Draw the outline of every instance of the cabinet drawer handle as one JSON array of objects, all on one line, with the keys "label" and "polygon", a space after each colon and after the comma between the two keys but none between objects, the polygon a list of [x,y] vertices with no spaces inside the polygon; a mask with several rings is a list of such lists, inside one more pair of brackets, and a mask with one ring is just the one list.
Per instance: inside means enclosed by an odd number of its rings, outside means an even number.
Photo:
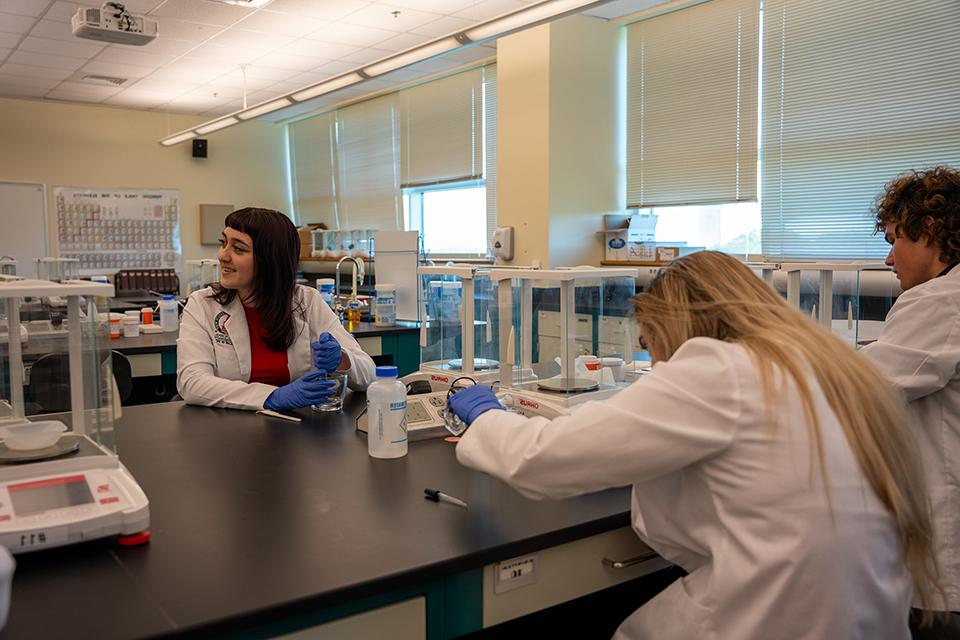
[{"label": "cabinet drawer handle", "polygon": [[602,564],[607,567],[614,569],[624,569],[641,563],[659,557],[655,551],[650,550],[639,555],[625,560],[614,560],[604,557],[602,560]]}]

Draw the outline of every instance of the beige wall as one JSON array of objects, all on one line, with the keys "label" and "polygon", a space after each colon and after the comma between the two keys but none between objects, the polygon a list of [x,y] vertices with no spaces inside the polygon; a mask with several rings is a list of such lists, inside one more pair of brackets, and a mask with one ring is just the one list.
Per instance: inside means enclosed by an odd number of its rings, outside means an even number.
[{"label": "beige wall", "polygon": [[529,264],[536,260],[549,267],[600,263],[603,246],[598,234],[604,213],[622,212],[624,205],[622,132],[618,76],[622,72],[621,47],[622,30],[600,19],[574,16],[516,34],[498,41],[498,225],[515,227],[515,264]]},{"label": "beige wall", "polygon": [[42,101],[0,99],[0,181],[45,183],[48,187],[49,236],[55,243],[56,231],[51,187],[58,186],[117,188],[175,188],[181,191],[181,240],[184,259],[215,257],[216,247],[200,245],[199,204],[231,204],[237,207],[255,205],[287,211],[289,207],[286,186],[284,127],[272,123],[251,122],[208,135],[209,153],[206,159],[192,159],[190,142],[166,148],[158,144],[157,139],[205,120],[197,117]]}]

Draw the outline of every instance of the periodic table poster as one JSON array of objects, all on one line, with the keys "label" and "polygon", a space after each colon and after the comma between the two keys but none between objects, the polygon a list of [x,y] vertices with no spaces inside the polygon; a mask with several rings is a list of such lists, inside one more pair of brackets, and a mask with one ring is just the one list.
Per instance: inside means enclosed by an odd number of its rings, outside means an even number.
[{"label": "periodic table poster", "polygon": [[178,268],[181,253],[179,219],[179,191],[175,189],[108,189],[53,187],[60,257],[80,259],[79,275],[111,274],[121,269],[140,268]]}]

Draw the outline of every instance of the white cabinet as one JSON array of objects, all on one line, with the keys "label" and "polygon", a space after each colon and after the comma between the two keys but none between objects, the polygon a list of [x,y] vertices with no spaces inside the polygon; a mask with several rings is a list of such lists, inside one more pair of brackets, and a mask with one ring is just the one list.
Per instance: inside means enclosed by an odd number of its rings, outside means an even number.
[{"label": "white cabinet", "polygon": [[[507,564],[501,567],[501,563],[486,566],[483,571],[483,624],[485,628],[565,602],[668,567],[670,564],[652,552],[636,535],[630,527],[626,527],[554,547],[516,559],[503,559]],[[618,569],[607,565],[631,560],[636,561]],[[510,589],[510,579],[515,579],[520,586]],[[514,570],[516,578],[511,578],[509,570]]]}]

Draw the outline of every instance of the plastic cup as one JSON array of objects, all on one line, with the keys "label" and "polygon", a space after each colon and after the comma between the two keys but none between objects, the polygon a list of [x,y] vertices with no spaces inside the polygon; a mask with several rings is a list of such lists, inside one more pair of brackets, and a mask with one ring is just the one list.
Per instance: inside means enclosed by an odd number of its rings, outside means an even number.
[{"label": "plastic cup", "polygon": [[347,387],[348,373],[343,373],[335,372],[324,377],[325,380],[331,380],[335,381],[334,392],[324,403],[312,405],[312,410],[320,412],[338,412],[341,410]]}]

